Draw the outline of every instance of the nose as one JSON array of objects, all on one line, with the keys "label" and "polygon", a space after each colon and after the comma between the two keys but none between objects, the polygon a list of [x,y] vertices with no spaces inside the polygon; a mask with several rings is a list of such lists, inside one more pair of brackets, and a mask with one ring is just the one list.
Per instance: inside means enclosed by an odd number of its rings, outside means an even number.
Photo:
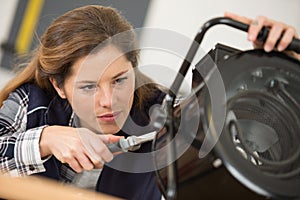
[{"label": "nose", "polygon": [[113,99],[112,101],[113,96],[113,92],[112,88],[108,87],[100,87],[98,91],[95,98],[97,104],[101,106],[102,107],[109,108],[113,107],[112,106]]}]

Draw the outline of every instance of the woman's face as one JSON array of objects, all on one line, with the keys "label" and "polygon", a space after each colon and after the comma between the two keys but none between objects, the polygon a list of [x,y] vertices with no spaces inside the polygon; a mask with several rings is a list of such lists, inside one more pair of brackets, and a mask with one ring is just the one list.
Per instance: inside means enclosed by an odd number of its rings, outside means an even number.
[{"label": "woman's face", "polygon": [[106,134],[113,134],[118,132],[124,124],[129,114],[133,102],[135,78],[132,63],[127,59],[125,55],[112,45],[109,45],[96,53],[79,59],[72,67],[71,75],[65,81],[64,86],[59,92],[61,97],[67,98],[77,116],[79,117],[81,126],[88,128],[94,131]]}]

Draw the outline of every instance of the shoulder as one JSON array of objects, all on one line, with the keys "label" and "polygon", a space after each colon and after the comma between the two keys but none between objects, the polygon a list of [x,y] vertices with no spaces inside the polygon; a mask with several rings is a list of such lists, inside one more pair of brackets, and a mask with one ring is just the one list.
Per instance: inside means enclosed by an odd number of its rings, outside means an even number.
[{"label": "shoulder", "polygon": [[5,101],[12,101],[17,103],[18,102],[24,102],[22,103],[28,102],[28,95],[29,93],[26,87],[22,85],[23,86],[21,86],[17,88],[12,92],[9,95],[7,100]]},{"label": "shoulder", "polygon": [[28,99],[29,93],[26,87],[22,86],[20,86],[10,93],[8,97],[4,102],[3,100],[3,104],[0,110],[1,110],[1,115],[5,114],[6,113],[13,113],[13,115],[19,112],[19,110],[27,110],[28,104]]},{"label": "shoulder", "polygon": [[49,95],[48,95],[37,85],[33,83],[26,83],[22,85],[9,94],[9,98],[8,99],[16,101],[29,102],[27,101],[33,100],[41,103],[44,102],[49,103],[50,98],[51,99]]},{"label": "shoulder", "polygon": [[26,117],[28,105],[28,92],[26,88],[22,86],[21,86],[9,94],[8,98],[4,101],[2,106],[0,110],[0,121],[1,127],[3,132],[9,132],[18,130],[23,127],[27,120],[27,115]]},{"label": "shoulder", "polygon": [[19,88],[22,90],[24,90],[28,97],[28,110],[29,114],[30,112],[39,108],[46,109],[48,106],[51,100],[52,99],[50,95],[39,87],[37,84],[31,83],[26,83]]}]

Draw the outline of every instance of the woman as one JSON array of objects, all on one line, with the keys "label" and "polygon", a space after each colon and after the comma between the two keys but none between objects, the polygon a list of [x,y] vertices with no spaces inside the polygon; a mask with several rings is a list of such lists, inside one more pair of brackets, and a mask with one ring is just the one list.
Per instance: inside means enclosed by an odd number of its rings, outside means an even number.
[{"label": "woman", "polygon": [[[132,133],[125,133],[121,130],[129,114],[137,124],[142,126],[147,124],[149,120],[147,116],[148,111],[155,98],[155,103],[160,103],[164,95],[152,84],[146,84],[136,89],[134,87],[150,81],[136,70],[138,55],[135,42],[135,36],[131,25],[113,8],[98,6],[86,6],[71,11],[56,19],[46,31],[41,39],[41,44],[35,52],[31,61],[21,73],[7,84],[1,93],[0,127],[1,135],[1,170],[14,176],[37,174],[67,182],[86,188],[91,188],[114,195],[130,199],[148,198],[161,199],[161,195],[155,183],[153,173],[132,174],[115,170],[106,166],[102,169],[101,178],[97,181],[101,170],[87,171],[96,168],[101,169],[104,162],[112,161],[113,155],[108,149],[106,144],[117,141],[121,138],[112,134],[125,136]],[[151,142],[140,147],[141,152],[150,150]]]},{"label": "woman", "polygon": [[[137,131],[126,124],[132,119],[136,123],[136,127],[146,127],[149,122],[148,112],[153,104],[160,104],[165,94],[156,85],[148,84],[150,80],[137,71],[138,50],[136,50],[135,37],[130,24],[112,8],[92,5],[79,8],[66,13],[55,20],[46,31],[42,37],[40,46],[34,53],[31,61],[20,74],[10,81],[0,94],[0,129],[1,137],[0,141],[1,157],[0,164],[1,170],[15,176],[37,174],[67,182],[86,188],[92,188],[105,193],[128,199],[160,199],[161,195],[151,172],[139,173],[133,173],[123,172],[103,164],[112,160],[114,156],[107,147],[107,143],[116,142],[122,137]],[[151,148],[151,143],[144,143],[137,152],[149,152]],[[281,40],[284,44],[292,39],[289,35]],[[132,168],[142,163],[138,162],[132,162]],[[141,128],[145,133],[151,130]],[[232,16],[238,19],[240,16]],[[282,31],[287,30],[286,26]]]}]

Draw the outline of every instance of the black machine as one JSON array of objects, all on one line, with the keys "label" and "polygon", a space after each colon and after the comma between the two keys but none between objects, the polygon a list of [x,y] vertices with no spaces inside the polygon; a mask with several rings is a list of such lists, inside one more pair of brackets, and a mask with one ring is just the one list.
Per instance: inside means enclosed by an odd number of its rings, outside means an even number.
[{"label": "black machine", "polygon": [[[155,126],[160,130],[153,143],[154,161],[158,183],[165,199],[300,199],[300,61],[283,53],[275,52],[266,53],[262,50],[253,50],[243,51],[227,46],[219,44],[200,60],[193,71],[192,94],[179,104],[175,104],[176,95],[181,83],[200,44],[206,31],[211,27],[218,24],[225,24],[244,31],[248,30],[249,26],[227,18],[217,18],[207,22],[198,33],[179,71],[180,75],[175,79],[163,106],[155,114],[158,123],[162,117],[166,119],[164,124]],[[300,54],[300,41],[295,38],[288,48]],[[268,29],[266,28],[261,31],[259,38],[265,40],[268,34]],[[160,164],[167,160],[167,165]]]}]

